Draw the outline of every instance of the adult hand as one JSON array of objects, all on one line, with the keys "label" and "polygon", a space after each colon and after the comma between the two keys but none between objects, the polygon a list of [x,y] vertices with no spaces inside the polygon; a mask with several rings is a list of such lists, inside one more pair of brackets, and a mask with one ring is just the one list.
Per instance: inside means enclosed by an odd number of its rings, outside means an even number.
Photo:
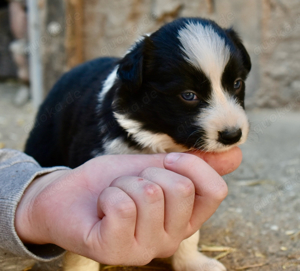
[{"label": "adult hand", "polygon": [[[171,256],[177,249],[181,241],[188,237],[198,230],[205,221],[213,214],[227,194],[227,186],[218,173],[204,161],[190,154],[178,153],[171,154],[102,156],[91,160],[73,170],[61,170],[37,178],[28,188],[17,209],[15,224],[17,232],[23,242],[39,244],[53,243],[65,249],[105,264],[144,265],[154,258]],[[234,149],[226,153],[214,154],[197,154],[209,163],[221,174],[227,173],[237,168],[241,160],[241,151]]]}]

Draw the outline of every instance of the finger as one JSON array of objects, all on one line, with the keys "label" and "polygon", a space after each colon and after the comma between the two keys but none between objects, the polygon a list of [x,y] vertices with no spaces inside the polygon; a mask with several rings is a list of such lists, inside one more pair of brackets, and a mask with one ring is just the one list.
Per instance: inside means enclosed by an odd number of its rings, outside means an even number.
[{"label": "finger", "polygon": [[[114,180],[111,185],[118,188],[123,190],[127,194],[128,194],[135,203],[137,208],[137,218],[135,234],[138,243],[147,245],[152,244],[154,245],[156,240],[160,238],[160,235],[164,234],[164,196],[161,187],[154,183],[143,178],[134,176],[124,176]],[[153,239],[153,234],[154,232],[157,239]]]},{"label": "finger", "polygon": [[165,198],[165,220],[164,224],[165,230],[171,237],[176,238],[181,238],[185,235],[192,213],[194,203],[195,191],[193,182],[186,177],[183,176],[171,171],[159,168],[151,167],[153,168],[148,168],[141,172],[139,176],[149,180],[159,185],[163,190]]},{"label": "finger", "polygon": [[166,156],[164,163],[166,168],[186,177],[193,181],[195,188],[196,194],[195,199],[195,203],[193,213],[191,219],[191,225],[196,228],[200,228],[203,223],[214,213],[222,201],[227,195],[227,186],[225,182],[218,173],[205,162],[197,157],[193,155],[180,153],[171,153]]},{"label": "finger", "polygon": [[[82,178],[86,180],[91,190],[96,192],[101,191],[105,188],[110,185],[110,181],[124,175],[131,176],[136,176],[143,170],[148,167],[157,167],[164,168],[164,159],[167,154],[154,154],[150,155],[110,155],[100,156],[90,160],[78,168],[76,172],[80,172]],[[203,159],[215,169],[221,175],[227,174],[237,168],[241,162],[242,158],[241,150],[237,147],[223,153],[204,153],[199,151],[191,153]],[[108,167],[111,170],[107,170]]]},{"label": "finger", "polygon": [[100,240],[99,242],[105,246],[107,244],[112,247],[125,247],[133,241],[135,232],[137,211],[136,206],[133,200],[122,190],[116,187],[108,187],[101,193],[98,199],[98,205],[97,203],[99,217],[102,218],[100,224]]},{"label": "finger", "polygon": [[240,148],[239,147],[235,147],[225,152],[215,153],[196,151],[192,151],[186,152],[195,155],[199,157],[205,161],[221,175],[225,175],[230,173],[237,169],[241,163],[242,161],[242,152]]},{"label": "finger", "polygon": [[77,169],[81,174],[82,178],[85,180],[88,185],[90,190],[94,191],[97,193],[110,185],[112,180],[124,175],[129,176],[137,176],[144,169],[150,166],[159,167],[164,168],[163,163],[164,158],[167,154],[153,154],[149,155],[104,155],[90,160],[81,166]]}]

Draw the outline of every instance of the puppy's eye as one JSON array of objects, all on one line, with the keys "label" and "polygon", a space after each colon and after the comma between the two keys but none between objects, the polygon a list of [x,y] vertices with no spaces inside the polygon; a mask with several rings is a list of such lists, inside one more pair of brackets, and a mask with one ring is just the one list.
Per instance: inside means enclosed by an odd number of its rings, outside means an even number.
[{"label": "puppy's eye", "polygon": [[193,101],[198,100],[198,97],[192,92],[184,92],[180,94],[182,95],[181,96],[184,100],[189,101]]},{"label": "puppy's eye", "polygon": [[242,88],[242,82],[244,82],[240,79],[238,79],[234,81],[234,86],[233,86],[236,91],[240,90],[241,86]]}]

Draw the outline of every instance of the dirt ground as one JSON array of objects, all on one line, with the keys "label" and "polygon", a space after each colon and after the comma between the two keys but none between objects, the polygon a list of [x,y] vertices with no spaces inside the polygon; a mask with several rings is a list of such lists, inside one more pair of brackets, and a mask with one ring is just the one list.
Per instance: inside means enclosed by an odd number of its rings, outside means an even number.
[{"label": "dirt ground", "polygon": [[[229,194],[218,210],[209,221],[205,223],[201,231],[200,247],[204,250],[214,250],[205,254],[218,258],[230,270],[250,270],[255,271],[300,270],[300,137],[300,112],[291,112],[288,106],[280,110],[260,110],[249,112],[249,118],[251,122],[251,130],[248,141],[242,147],[244,157],[241,167],[235,172],[224,177],[229,185]],[[12,148],[22,150],[24,143],[33,121],[35,111],[29,102],[23,107],[15,107],[12,102],[18,85],[12,84],[0,84],[0,147]]]}]

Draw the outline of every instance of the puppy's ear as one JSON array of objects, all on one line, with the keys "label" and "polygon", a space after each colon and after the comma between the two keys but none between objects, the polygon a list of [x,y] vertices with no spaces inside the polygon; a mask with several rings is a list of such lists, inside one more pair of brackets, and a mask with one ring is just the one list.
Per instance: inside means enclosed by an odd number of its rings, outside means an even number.
[{"label": "puppy's ear", "polygon": [[127,88],[133,91],[138,89],[141,85],[143,80],[143,69],[145,57],[144,58],[145,45],[148,39],[149,39],[146,35],[141,41],[136,42],[130,52],[125,55],[119,62],[118,75],[119,79],[122,81],[123,85],[127,86]]},{"label": "puppy's ear", "polygon": [[244,66],[248,71],[249,73],[251,69],[251,61],[250,57],[241,40],[237,33],[231,28],[228,29],[226,29],[226,32],[228,35],[232,40],[239,50],[241,54]]}]

